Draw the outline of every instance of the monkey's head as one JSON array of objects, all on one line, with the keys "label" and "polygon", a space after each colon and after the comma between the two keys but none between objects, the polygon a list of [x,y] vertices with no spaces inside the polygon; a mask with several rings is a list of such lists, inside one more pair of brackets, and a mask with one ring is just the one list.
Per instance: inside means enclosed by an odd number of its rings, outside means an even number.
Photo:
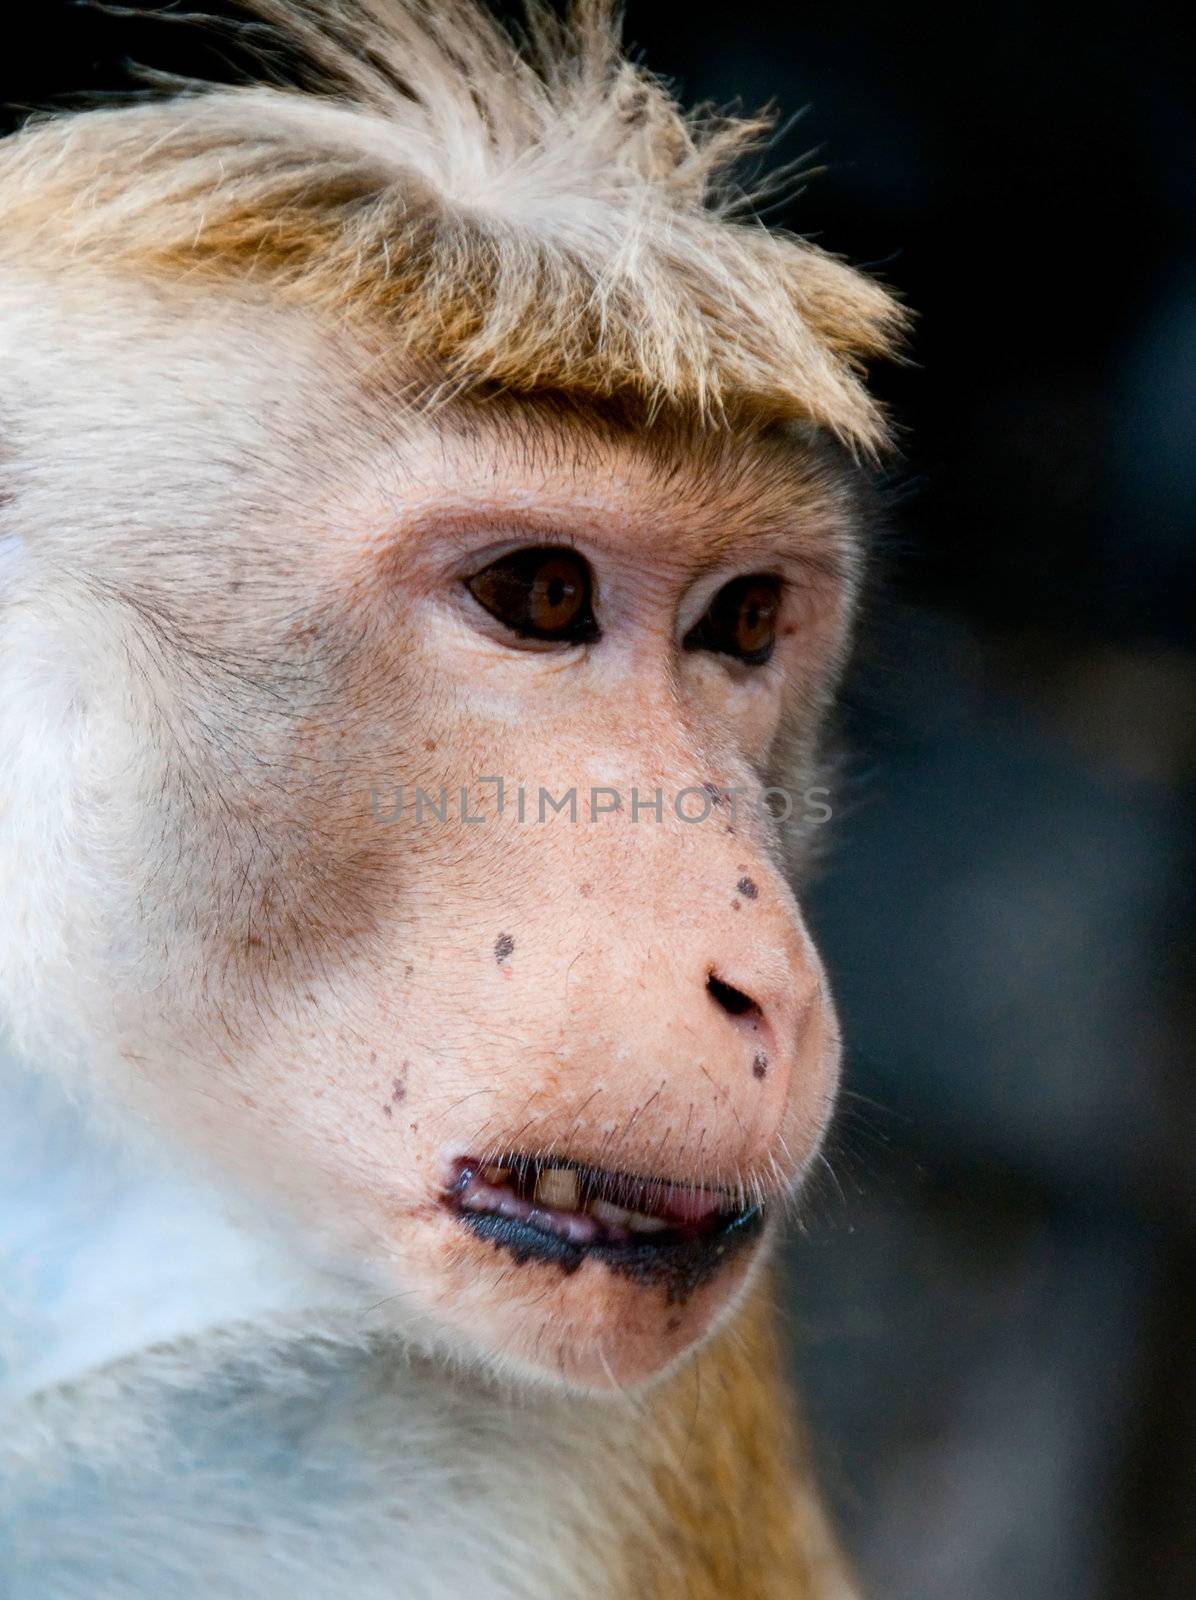
[{"label": "monkey's head", "polygon": [[[657,142],[644,146],[611,81],[604,138],[622,140],[622,174],[577,148],[564,185],[540,146],[542,197],[535,205],[527,152],[503,216],[449,197],[452,173],[413,171],[412,103],[394,95],[390,118],[263,91],[91,116],[87,150],[55,123],[26,135],[0,171],[0,222],[48,258],[39,270],[0,257],[6,372],[7,571],[2,619],[4,1010],[33,1051],[52,1043],[174,1144],[218,1165],[377,1287],[383,1315],[426,1344],[594,1389],[628,1384],[662,1370],[732,1308],[820,1141],[835,1095],[839,1046],[827,983],[785,874],[785,842],[826,812],[810,794],[819,727],[847,639],[858,566],[853,468],[830,435],[869,444],[878,426],[846,357],[883,343],[894,312],[879,290],[806,248],[718,221],[681,182],[683,152],[655,171],[682,123],[653,84]],[[508,73],[561,117],[571,89],[505,57]],[[23,182],[38,165],[67,198],[28,212]],[[468,109],[457,57],[423,63]],[[772,289],[768,307],[735,289],[734,270]],[[391,46],[412,55],[402,10]]]}]

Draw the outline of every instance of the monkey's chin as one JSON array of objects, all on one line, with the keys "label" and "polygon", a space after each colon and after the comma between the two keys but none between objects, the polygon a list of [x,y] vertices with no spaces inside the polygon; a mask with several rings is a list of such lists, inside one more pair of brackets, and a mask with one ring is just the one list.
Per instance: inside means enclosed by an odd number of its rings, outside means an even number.
[{"label": "monkey's chin", "polygon": [[438,1324],[449,1333],[455,1352],[504,1376],[592,1394],[625,1392],[663,1376],[732,1314],[764,1257],[771,1229],[759,1207],[753,1208],[705,1240],[683,1239],[668,1244],[620,1249],[594,1244],[581,1250],[515,1222],[489,1216],[467,1218],[446,1211],[429,1228],[436,1234],[435,1265],[422,1284]]}]

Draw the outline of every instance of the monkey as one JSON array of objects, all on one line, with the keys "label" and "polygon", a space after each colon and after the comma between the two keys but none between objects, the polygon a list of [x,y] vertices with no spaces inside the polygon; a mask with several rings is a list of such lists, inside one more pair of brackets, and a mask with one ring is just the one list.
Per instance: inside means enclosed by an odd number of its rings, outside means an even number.
[{"label": "monkey", "polygon": [[670,88],[626,57],[608,0],[530,7],[515,32],[475,0],[253,0],[275,48],[259,82],[161,84],[142,98],[35,118],[0,146],[0,768],[0,1590],[8,1600],[597,1600],[837,1600],[854,1595],[783,1380],[770,1262],[780,1222],[818,1156],[837,1093],[841,1043],[829,984],[795,896],[812,825],[783,823],[782,798],[817,776],[821,733],[848,650],[863,570],[863,485],[892,432],[865,368],[900,348],[906,315],[888,288],[802,239],[766,229],[734,176],[767,120],[683,111]]}]

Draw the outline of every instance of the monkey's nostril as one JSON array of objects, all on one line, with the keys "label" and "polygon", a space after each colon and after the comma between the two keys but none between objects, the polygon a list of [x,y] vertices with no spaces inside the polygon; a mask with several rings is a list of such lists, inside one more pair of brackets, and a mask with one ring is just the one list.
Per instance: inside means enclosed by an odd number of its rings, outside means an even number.
[{"label": "monkey's nostril", "polygon": [[718,1006],[731,1016],[739,1016],[751,1013],[759,1015],[761,1008],[750,996],[721,980],[711,972],[707,980],[707,991]]}]

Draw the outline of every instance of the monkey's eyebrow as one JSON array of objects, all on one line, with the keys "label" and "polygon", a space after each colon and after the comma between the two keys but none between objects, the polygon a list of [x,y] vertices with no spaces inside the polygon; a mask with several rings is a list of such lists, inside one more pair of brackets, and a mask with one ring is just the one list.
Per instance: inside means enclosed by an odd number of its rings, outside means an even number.
[{"label": "monkey's eyebrow", "polygon": [[817,548],[812,547],[807,534],[803,534],[799,540],[791,538],[785,550],[786,561],[793,567],[823,584],[845,584],[858,566],[860,552],[857,541],[829,543]]},{"label": "monkey's eyebrow", "polygon": [[738,564],[779,558],[822,583],[847,583],[857,572],[871,519],[868,509],[872,497],[867,474],[846,455],[815,445],[785,443],[781,448],[757,453],[750,445],[738,461],[695,460],[681,464],[688,481],[678,478],[679,504],[700,508],[684,517],[691,537],[691,562],[702,571],[717,563]]},{"label": "monkey's eyebrow", "polygon": [[[868,478],[846,452],[811,431],[798,436],[783,430],[747,435],[662,429],[655,433],[565,427],[558,418],[525,412],[498,403],[484,412],[435,416],[430,433],[440,436],[440,492],[423,496],[402,515],[402,541],[409,549],[425,536],[458,546],[463,557],[476,550],[481,532],[489,543],[605,544],[615,530],[630,550],[640,523],[645,558],[660,556],[696,577],[718,566],[782,565],[822,586],[852,581],[868,520]],[[444,474],[458,459],[449,442],[463,449],[464,477],[456,475],[456,492],[443,496]],[[631,476],[622,490],[611,494],[611,477],[622,478],[621,461]],[[435,478],[420,487],[435,490]]]},{"label": "monkey's eyebrow", "polygon": [[696,571],[705,571],[716,565],[766,567],[779,562],[823,585],[848,583],[857,571],[863,551],[862,520],[853,506],[827,504],[822,497],[795,492],[783,510],[764,513],[749,504],[728,505],[711,527],[692,529],[692,546],[684,555],[688,565]]},{"label": "monkey's eyebrow", "polygon": [[[664,508],[655,508],[647,519],[642,543],[645,554],[651,554],[655,537],[651,528],[670,522],[676,527],[670,558],[681,572],[693,579],[720,566],[765,570],[778,564],[822,587],[847,583],[859,565],[859,543],[841,514],[832,527],[822,525],[825,519],[797,512],[787,517],[756,519],[718,514],[712,505],[700,519],[679,509],[675,522]],[[611,522],[626,527],[625,519],[586,502],[540,510],[504,504],[497,498],[494,504],[439,505],[416,513],[404,529],[404,543],[417,545],[427,535],[456,547],[462,560],[483,554],[479,536],[485,534],[485,548],[506,545],[568,546],[602,545]]]}]

